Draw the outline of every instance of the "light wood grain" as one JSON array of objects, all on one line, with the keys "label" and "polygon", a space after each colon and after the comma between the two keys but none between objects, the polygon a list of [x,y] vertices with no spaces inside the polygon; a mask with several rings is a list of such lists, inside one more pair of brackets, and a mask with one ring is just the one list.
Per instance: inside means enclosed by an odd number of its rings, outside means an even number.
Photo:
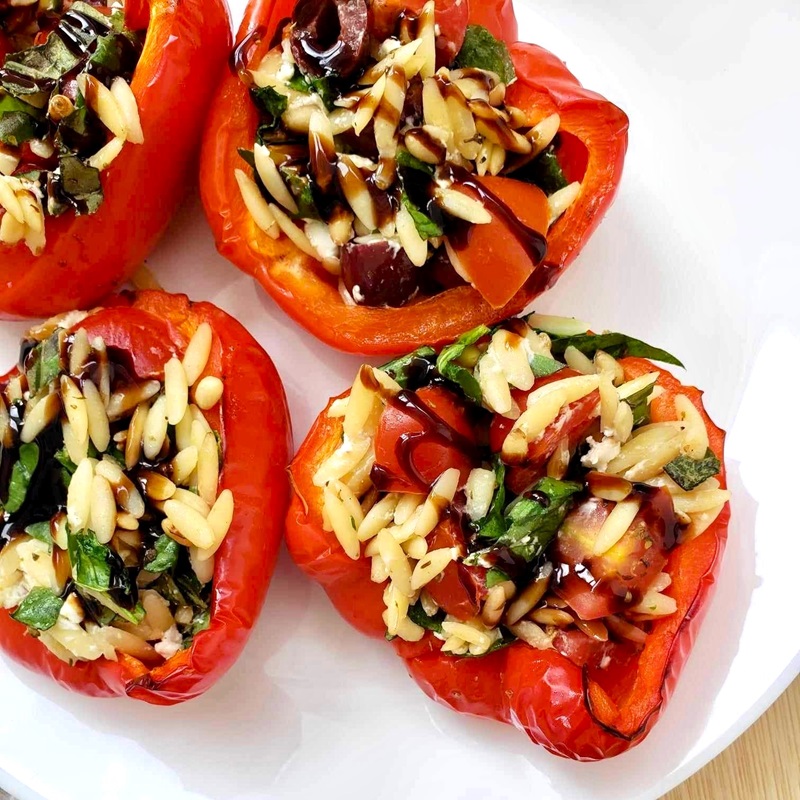
[{"label": "light wood grain", "polygon": [[798,678],[781,698],[738,740],[703,769],[667,795],[661,800],[800,800],[800,678]]}]

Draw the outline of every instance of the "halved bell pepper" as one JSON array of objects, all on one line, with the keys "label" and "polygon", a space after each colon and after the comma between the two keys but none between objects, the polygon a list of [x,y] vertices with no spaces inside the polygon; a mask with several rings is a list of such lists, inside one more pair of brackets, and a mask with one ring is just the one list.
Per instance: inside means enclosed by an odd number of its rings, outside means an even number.
[{"label": "halved bell pepper", "polygon": [[0,245],[0,316],[47,316],[74,308],[89,308],[132,275],[164,232],[186,191],[210,97],[230,49],[230,21],[224,0],[130,0],[125,3],[127,25],[134,30],[147,29],[144,47],[131,86],[138,105],[145,143],[135,146],[127,145],[102,176],[104,200],[96,214],[79,216],[69,212],[58,217],[46,217],[46,249],[34,257],[22,241],[14,246]]},{"label": "halved bell pepper", "polygon": [[[68,664],[58,659],[5,610],[0,610],[0,649],[20,663],[57,681],[68,689],[94,696],[126,695],[156,705],[171,705],[196,697],[210,688],[233,664],[246,644],[264,601],[278,553],[289,489],[285,469],[291,453],[291,428],[281,380],[269,356],[236,320],[209,303],[191,303],[186,296],[147,291],[117,296],[73,326],[72,331],[84,329],[90,338],[102,337],[107,347],[126,357],[138,379],[163,378],[164,364],[172,355],[183,352],[199,324],[208,323],[212,330],[212,348],[205,374],[219,375],[225,384],[221,402],[204,415],[218,436],[224,457],[219,490],[231,489],[235,503],[232,523],[215,557],[208,628],[195,634],[190,646],[152,668],[132,656],[118,653],[116,662],[105,658]],[[19,373],[16,368],[2,378],[3,383]]]},{"label": "halved bell pepper", "polygon": [[[582,181],[581,196],[548,233],[548,254],[514,298],[502,308],[492,308],[474,288],[465,284],[397,309],[344,305],[335,280],[313,259],[303,254],[287,238],[271,239],[256,226],[242,200],[234,173],[242,164],[238,149],[252,149],[260,116],[236,68],[224,77],[212,106],[203,147],[201,185],[202,198],[219,252],[243,271],[253,276],[289,316],[327,344],[350,353],[391,354],[411,350],[423,344],[438,345],[479,324],[496,322],[519,312],[555,281],[560,273],[573,261],[610,206],[620,181],[627,142],[628,121],[624,112],[598,94],[584,89],[559,59],[538,46],[521,43],[509,47],[519,80],[509,88],[508,101],[529,113],[531,125],[557,110],[561,118],[562,142],[558,155],[568,179]],[[239,71],[256,65],[295,6],[294,0],[251,0],[237,36],[237,62]],[[510,43],[516,38],[516,23],[509,0],[470,3],[469,22],[483,25]]]},{"label": "halved bell pepper", "polygon": [[[656,722],[673,690],[693,644],[715,582],[727,536],[729,513],[727,505],[708,529],[698,536],[671,549],[664,571],[672,577],[670,593],[678,605],[675,613],[652,622],[643,649],[626,655],[602,675],[603,686],[596,679],[601,673],[577,665],[584,660],[564,641],[560,649],[539,650],[518,641],[481,657],[457,657],[441,651],[442,642],[429,632],[417,643],[394,640],[392,645],[414,679],[429,697],[455,710],[509,723],[523,730],[534,741],[557,755],[582,760],[595,760],[616,755],[641,741]],[[287,546],[296,563],[324,588],[339,613],[359,631],[377,639],[385,638],[383,586],[370,580],[370,559],[351,560],[333,533],[324,531],[322,515],[323,490],[314,484],[312,477],[341,443],[342,417],[329,417],[326,409],[318,418],[290,467],[294,490],[287,520]],[[708,432],[709,446],[723,460],[724,432],[711,421],[703,408],[701,391],[682,384],[668,372],[641,358],[620,358],[626,381],[656,371],[662,393],[649,405],[652,423],[674,419],[673,400],[679,393],[687,396],[702,416]],[[724,466],[717,477],[724,489]],[[589,638],[578,633],[577,638],[589,643]]]}]

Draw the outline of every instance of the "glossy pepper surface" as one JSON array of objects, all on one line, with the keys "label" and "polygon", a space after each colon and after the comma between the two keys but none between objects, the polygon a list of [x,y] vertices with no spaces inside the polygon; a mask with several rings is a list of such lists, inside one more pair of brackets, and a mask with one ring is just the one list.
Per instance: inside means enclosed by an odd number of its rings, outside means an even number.
[{"label": "glossy pepper surface", "polygon": [[222,402],[205,415],[220,438],[224,456],[220,488],[233,491],[236,510],[228,533],[216,557],[210,605],[209,629],[197,633],[191,645],[152,670],[131,656],[119,653],[117,662],[102,658],[69,665],[52,654],[4,610],[0,611],[0,647],[15,660],[75,691],[95,696],[125,695],[154,704],[170,705],[201,695],[220,678],[240,655],[264,602],[279,548],[289,489],[285,469],[290,457],[291,433],[287,406],[280,378],[267,354],[239,323],[210,303],[190,303],[185,296],[150,291],[120,296],[79,322],[73,330],[84,328],[91,337],[102,336],[107,346],[127,352],[139,380],[162,375],[165,361],[184,350],[197,326],[206,321],[213,330],[213,345],[206,372],[220,376],[226,384]]},{"label": "glossy pepper surface", "polygon": [[126,4],[126,24],[133,30],[147,29],[144,48],[130,85],[137,100],[144,137],[143,145],[127,145],[102,176],[104,200],[96,214],[79,216],[72,213],[46,218],[46,247],[39,256],[33,256],[23,242],[13,246],[0,245],[0,316],[47,316],[75,308],[88,308],[132,275],[162,235],[184,194],[211,95],[230,48],[230,24],[225,0],[129,0]]},{"label": "glossy pepper surface", "polygon": [[[532,740],[556,754],[580,760],[595,760],[617,755],[641,741],[659,717],[690,652],[718,570],[727,535],[729,512],[727,507],[702,535],[674,548],[664,569],[672,578],[670,592],[677,602],[677,612],[654,623],[643,648],[634,658],[619,666],[602,687],[584,670],[555,650],[538,650],[519,642],[482,657],[455,657],[440,652],[441,642],[428,632],[418,644],[394,640],[393,645],[412,676],[429,697],[457,711],[507,722],[525,731]],[[324,588],[340,614],[361,632],[381,640],[385,636],[383,586],[370,580],[370,559],[350,560],[332,533],[322,530],[322,489],[313,485],[313,475],[340,443],[342,421],[322,413],[295,457],[291,470],[295,490],[287,520],[287,545],[297,564]],[[657,369],[663,393],[649,406],[653,423],[668,419],[675,395],[686,394],[701,413],[709,434],[709,446],[723,458],[724,432],[713,424],[703,408],[700,390],[682,385],[671,374],[638,357],[620,359],[627,381]],[[718,478],[725,487],[724,466]]]},{"label": "glossy pepper surface", "polygon": [[[628,118],[619,108],[595,93],[585,89],[557,57],[535,45],[520,43],[510,47],[518,79],[509,89],[507,101],[528,113],[532,124],[557,110],[561,118],[562,147],[556,152],[568,180],[581,180],[583,187],[578,200],[550,230],[546,260],[536,268],[520,292],[505,307],[493,309],[471,285],[459,286],[401,308],[376,308],[345,305],[337,286],[315,260],[301,254],[284,236],[274,241],[255,226],[241,198],[234,172],[243,165],[237,148],[252,149],[259,115],[249,96],[248,87],[235,69],[224,76],[210,112],[202,156],[201,194],[220,254],[257,280],[286,313],[327,344],[348,352],[389,355],[411,350],[422,344],[440,345],[477,324],[496,322],[521,311],[528,303],[548,287],[575,258],[611,204],[620,181],[627,144]],[[238,69],[259,63],[278,30],[292,15],[294,0],[251,0],[237,37]],[[509,0],[469,3],[469,23],[483,25],[508,43],[517,40],[517,26]],[[436,4],[441,25],[460,16],[463,4]],[[423,3],[406,1],[401,7],[419,8]]]}]

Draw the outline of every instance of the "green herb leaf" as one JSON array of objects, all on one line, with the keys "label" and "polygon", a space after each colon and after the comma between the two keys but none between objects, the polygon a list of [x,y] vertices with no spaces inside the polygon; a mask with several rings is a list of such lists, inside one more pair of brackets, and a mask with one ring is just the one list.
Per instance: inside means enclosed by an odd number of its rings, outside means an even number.
[{"label": "green herb leaf", "polygon": [[552,337],[552,345],[551,349],[554,356],[559,356],[563,354],[568,346],[572,346],[591,359],[598,350],[602,350],[617,358],[629,356],[645,358],[682,367],[682,362],[666,351],[652,346],[642,341],[621,333],[610,332],[596,335],[588,334],[582,334],[565,337]]},{"label": "green herb leaf", "polygon": [[461,658],[482,658],[512,644],[517,641],[516,637],[503,630],[502,632],[501,638],[495,641],[486,652],[478,655],[469,652],[454,657]]},{"label": "green herb leaf", "polygon": [[184,637],[183,648],[188,647],[192,642],[195,636],[200,632],[208,629],[210,622],[210,612],[207,608],[197,612],[189,625],[183,632]]},{"label": "green herb leaf", "polygon": [[112,26],[112,19],[91,5],[81,0],[77,0],[71,5],[70,10],[74,13],[78,13],[97,22],[110,29]]},{"label": "green herb leaf", "polygon": [[402,168],[411,169],[423,172],[433,177],[435,170],[433,165],[424,162],[414,156],[407,150],[403,148],[399,148],[396,155],[396,162],[398,167]]},{"label": "green herb leaf", "polygon": [[[7,56],[3,65],[2,86],[8,93],[18,97],[20,96],[36,94],[53,88],[56,81],[80,64],[80,57],[72,53],[59,36],[49,35],[45,43]],[[15,73],[29,78],[35,85],[22,87],[8,73]]]},{"label": "green herb leaf", "polygon": [[443,235],[443,229],[435,222],[423,212],[413,203],[404,191],[401,198],[402,205],[407,209],[413,220],[419,234],[423,240]]},{"label": "green herb leaf", "polygon": [[437,368],[442,376],[458,385],[467,397],[477,403],[481,403],[482,393],[477,380],[469,370],[455,363],[457,359],[461,357],[466,349],[491,332],[487,326],[481,325],[464,334],[454,343],[444,348],[437,359]]},{"label": "green herb leaf", "polygon": [[88,108],[84,96],[79,90],[75,100],[73,112],[59,123],[59,128],[65,128],[73,132],[79,136],[85,136],[88,131],[88,122],[87,124]]},{"label": "green herb leaf", "polygon": [[151,585],[157,591],[171,604],[177,606],[188,605],[189,603],[180,590],[172,576],[167,573],[162,573],[158,579]]},{"label": "green herb leaf", "polygon": [[486,573],[486,587],[490,589],[497,585],[510,580],[509,576],[501,569],[494,567]]},{"label": "green herb leaf", "polygon": [[565,365],[558,361],[540,354],[533,354],[530,363],[531,368],[536,378],[546,377],[555,373],[564,368]]},{"label": "green herb leaf", "polygon": [[543,190],[546,194],[550,195],[567,186],[568,182],[559,163],[554,146],[550,145],[543,153],[530,163],[512,173],[515,179],[534,184]]},{"label": "green herb leaf", "polygon": [[649,405],[648,400],[651,395],[656,384],[655,379],[652,383],[625,399],[632,411],[634,426],[638,426],[649,419]]},{"label": "green herb leaf", "polygon": [[442,633],[442,624],[446,616],[445,612],[440,610],[436,615],[432,617],[427,615],[420,602],[418,602],[408,608],[408,617],[417,625],[431,631]]},{"label": "green herb leaf", "polygon": [[156,539],[154,546],[154,551],[148,551],[144,561],[143,568],[149,572],[154,573],[160,573],[171,569],[176,564],[180,550],[180,545],[174,540],[165,534],[163,534]]},{"label": "green herb leaf", "polygon": [[39,461],[39,446],[35,443],[25,443],[20,446],[18,460],[14,463],[9,483],[8,498],[5,504],[5,510],[8,515],[19,511],[25,501],[30,483]]},{"label": "green herb leaf", "polygon": [[319,220],[321,217],[315,202],[311,180],[308,176],[300,176],[295,168],[282,168],[279,170],[298,206],[297,218]]},{"label": "green herb leaf", "polygon": [[100,67],[110,73],[120,73],[122,65],[122,44],[119,40],[125,38],[117,33],[112,32],[105,36],[101,36],[97,38],[95,49],[89,60],[89,64],[96,67]]},{"label": "green herb leaf", "polygon": [[57,378],[61,370],[61,355],[58,334],[54,334],[47,339],[35,346],[26,360],[26,376],[31,394],[37,394]]},{"label": "green herb leaf", "polygon": [[319,95],[328,111],[332,111],[335,107],[335,101],[338,95],[336,91],[328,78],[322,77],[308,77],[303,75],[297,68],[293,77],[287,82],[287,86],[297,91],[307,94],[313,92]]},{"label": "green herb leaf", "polygon": [[48,545],[51,551],[52,550],[53,540],[51,530],[51,525],[50,521],[46,520],[41,522],[32,523],[25,527],[25,533],[34,538]]},{"label": "green herb leaf", "polygon": [[502,82],[509,84],[515,79],[516,75],[513,63],[508,49],[505,43],[495,38],[487,28],[479,25],[468,25],[464,42],[454,62],[454,68],[476,68],[492,71],[499,75]]},{"label": "green herb leaf", "polygon": [[280,122],[282,116],[288,108],[288,97],[278,92],[272,87],[257,87],[250,90],[252,98],[261,111],[265,113],[269,119],[264,125],[269,130],[273,130],[277,128]]},{"label": "green herb leaf", "polygon": [[477,522],[480,537],[496,539],[506,533],[506,525],[504,515],[504,510],[506,499],[505,482],[505,466],[498,457],[494,463],[495,479],[495,492],[486,516]]},{"label": "green herb leaf", "polygon": [[255,163],[254,154],[253,150],[248,150],[244,148],[238,148],[237,152],[240,156],[251,168],[255,170]]},{"label": "green herb leaf", "polygon": [[59,160],[60,165],[61,187],[64,194],[75,202],[76,210],[80,213],[94,214],[103,201],[103,194],[99,170],[85,164],[78,158],[74,156],[62,156]]},{"label": "green herb leaf", "polygon": [[182,565],[185,567],[174,575],[177,586],[188,602],[190,604],[197,608],[203,609],[207,608],[207,603],[203,595],[204,590],[194,572],[190,567],[187,558]]},{"label": "green herb leaf", "polygon": [[82,597],[87,597],[94,600],[113,614],[113,616],[118,616],[135,625],[143,621],[146,613],[141,603],[137,603],[130,608],[128,608],[116,602],[114,598],[107,591],[99,591],[83,587],[79,587],[79,592]]},{"label": "green herb leaf", "polygon": [[0,142],[16,147],[36,137],[39,125],[39,117],[41,113],[31,105],[11,95],[1,95],[0,100]]},{"label": "green herb leaf", "polygon": [[664,467],[665,472],[685,491],[690,491],[698,486],[708,479],[717,475],[721,469],[721,462],[709,448],[702,459],[696,460],[684,455],[679,456]]},{"label": "green herb leaf", "polygon": [[110,562],[111,551],[109,547],[98,542],[96,536],[91,530],[75,533],[68,529],[68,552],[71,565],[73,579],[80,587],[105,593],[110,587],[112,572]]},{"label": "green herb leaf", "polygon": [[10,616],[15,620],[36,630],[43,631],[50,629],[56,624],[64,601],[56,595],[48,587],[34,587]]},{"label": "green herb leaf", "polygon": [[380,367],[380,369],[389,375],[403,388],[408,388],[411,381],[413,371],[422,369],[426,374],[436,359],[436,352],[432,347],[424,346],[408,354],[395,359]]},{"label": "green herb leaf", "polygon": [[516,555],[529,562],[539,557],[547,547],[555,536],[571,506],[573,496],[582,491],[583,487],[580,483],[566,482],[550,478],[544,478],[538,481],[531,492],[518,498],[506,511],[505,517],[507,532],[495,540],[495,546],[506,546]]}]

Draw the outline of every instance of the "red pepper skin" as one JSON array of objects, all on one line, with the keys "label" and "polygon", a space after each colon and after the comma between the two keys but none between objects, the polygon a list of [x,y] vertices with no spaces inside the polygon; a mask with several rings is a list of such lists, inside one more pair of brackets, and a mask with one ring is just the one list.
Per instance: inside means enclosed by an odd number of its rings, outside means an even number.
[{"label": "red pepper skin", "polygon": [[[381,355],[408,352],[425,343],[436,347],[456,338],[462,332],[483,323],[492,324],[520,312],[573,261],[612,202],[620,179],[627,142],[628,117],[616,106],[584,88],[555,56],[536,46],[521,44],[510,47],[520,80],[509,89],[514,103],[530,113],[532,123],[557,110],[561,115],[563,129],[584,142],[577,144],[578,153],[588,148],[588,166],[578,164],[567,173],[585,181],[579,199],[554,226],[548,238],[548,255],[516,296],[503,308],[493,310],[473,287],[461,285],[406,307],[387,309],[344,305],[336,284],[317,262],[299,252],[284,236],[274,241],[256,227],[241,198],[233,171],[244,166],[236,148],[252,149],[259,115],[244,84],[233,71],[223,78],[210,111],[202,152],[201,197],[220,253],[245,273],[252,275],[289,316],[324,342],[346,352]],[[250,43],[250,64],[264,54],[280,22],[291,16],[294,0],[251,0],[236,41]],[[516,40],[516,23],[509,0],[472,1],[469,21],[485,25],[508,41]]]},{"label": "red pepper skin", "polygon": [[[429,697],[457,711],[510,723],[526,732],[531,739],[555,754],[579,760],[596,760],[616,755],[639,743],[652,728],[672,692],[693,643],[715,581],[727,535],[729,512],[728,506],[701,536],[672,550],[665,569],[674,579],[669,591],[679,605],[676,613],[655,623],[642,651],[598,685],[591,675],[554,650],[538,651],[520,642],[480,658],[455,658],[439,653],[440,642],[428,633],[419,643],[393,642],[411,675]],[[346,556],[332,533],[323,532],[321,515],[322,493],[311,481],[319,465],[336,449],[341,437],[341,419],[330,419],[323,411],[295,457],[291,469],[294,492],[287,519],[286,545],[297,564],[324,587],[340,614],[361,631],[377,638],[384,636],[382,587],[370,581],[368,560],[353,561]],[[681,385],[670,373],[641,358],[621,359],[627,380],[657,369],[664,393],[650,404],[653,422],[673,418],[673,397],[685,393],[702,413],[709,433],[710,446],[722,460],[725,433],[713,424],[704,410],[699,390]],[[724,466],[719,481],[725,486]]]},{"label": "red pepper skin", "polygon": [[244,646],[261,609],[278,553],[289,490],[285,467],[292,451],[289,415],[282,384],[269,356],[236,320],[209,303],[190,303],[185,296],[150,291],[116,297],[113,305],[92,314],[76,326],[116,347],[134,346],[134,368],[139,378],[163,374],[163,361],[185,348],[193,332],[204,320],[212,326],[214,337],[207,373],[220,376],[226,384],[222,403],[206,415],[212,427],[220,433],[225,454],[220,489],[230,488],[235,498],[235,512],[229,532],[216,556],[209,628],[196,636],[191,646],[152,670],[130,656],[121,655],[117,662],[102,659],[69,665],[55,657],[4,610],[0,612],[0,647],[15,660],[72,690],[94,696],[125,695],[157,705],[171,705],[196,697],[210,688],[234,663]]},{"label": "red pepper skin", "polygon": [[129,9],[130,25],[148,26],[145,45],[131,85],[137,101],[145,140],[141,145],[127,144],[102,177],[105,198],[96,214],[79,216],[69,212],[59,217],[46,219],[46,246],[42,254],[34,257],[23,243],[12,246],[0,245],[0,317],[47,316],[75,308],[90,308],[133,274],[165,230],[186,190],[210,96],[210,87],[215,86],[230,49],[230,23],[225,0],[136,0]]}]

